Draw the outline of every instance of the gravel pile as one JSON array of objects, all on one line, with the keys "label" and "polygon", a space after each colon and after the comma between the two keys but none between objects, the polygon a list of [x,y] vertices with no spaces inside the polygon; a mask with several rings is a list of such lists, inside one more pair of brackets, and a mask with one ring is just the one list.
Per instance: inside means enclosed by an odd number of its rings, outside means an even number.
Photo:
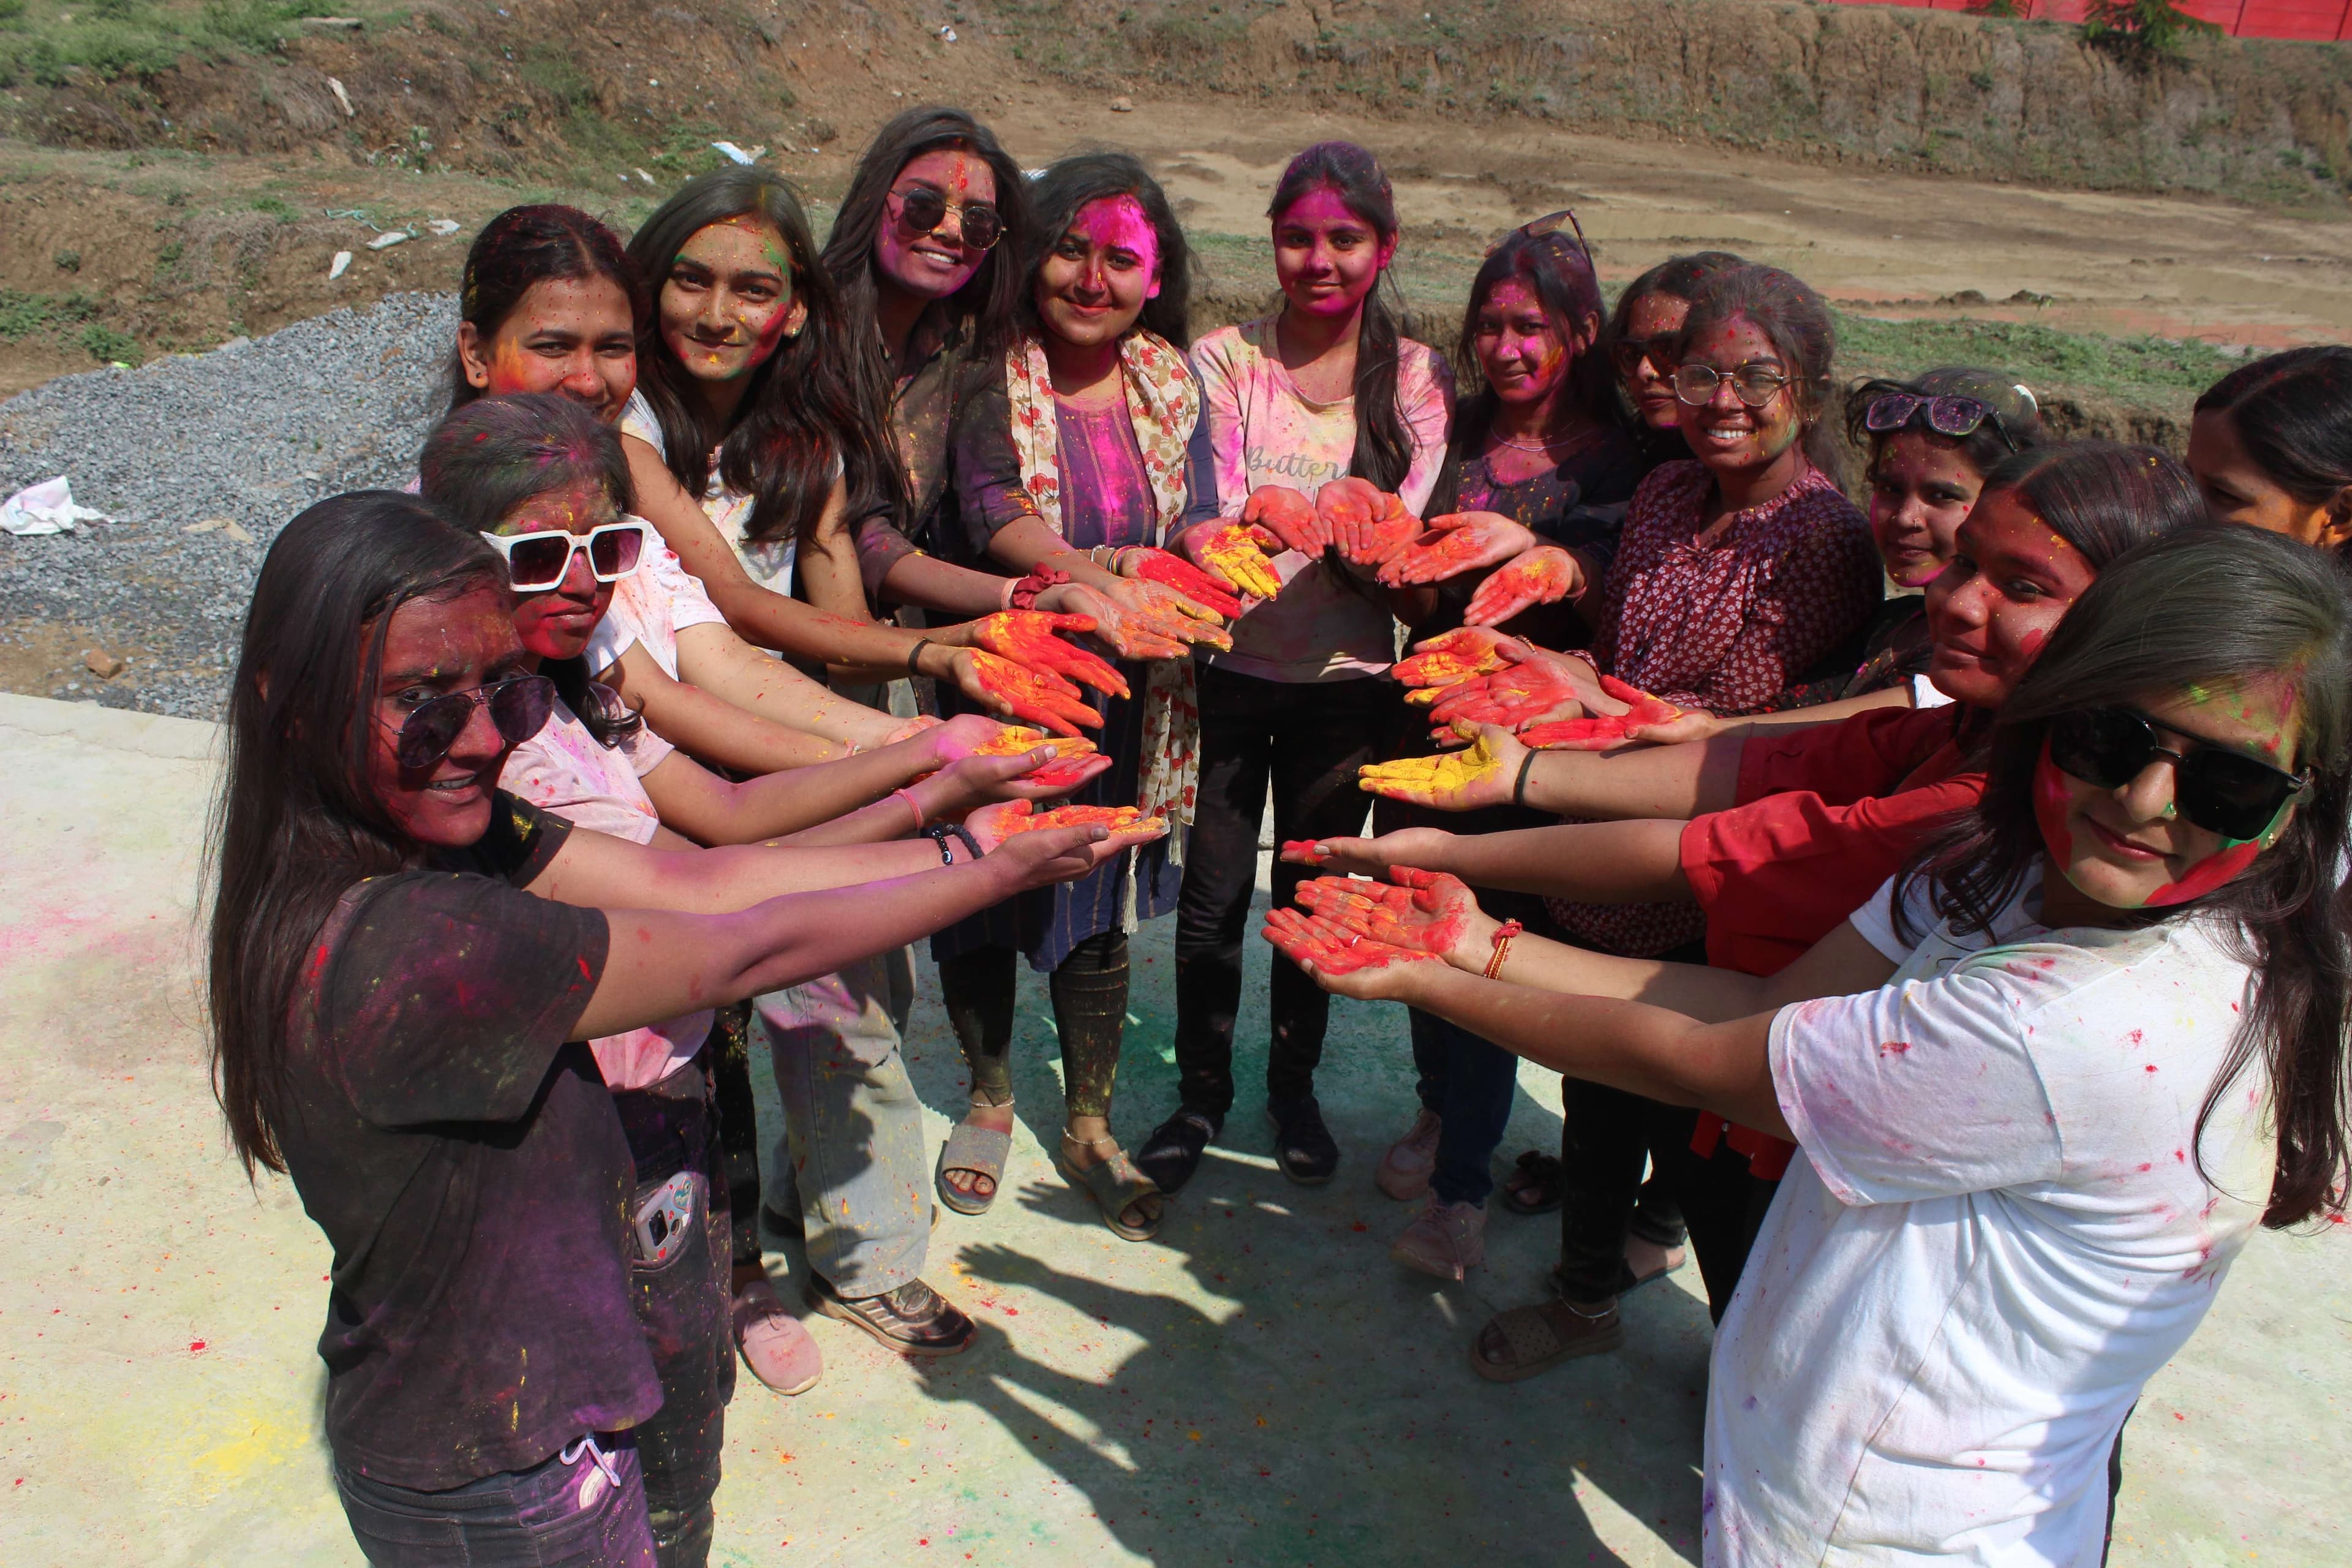
[{"label": "gravel pile", "polygon": [[[33,693],[209,720],[219,716],[252,582],[276,530],[310,503],[342,490],[407,483],[424,437],[443,406],[444,374],[457,321],[454,295],[392,294],[367,310],[339,310],[255,341],[236,340],[209,353],[60,379],[0,404],[0,497],[60,473],[69,477],[75,500],[117,519],[48,536],[0,536],[0,658],[22,689],[46,664],[34,651],[70,646],[77,668]],[[79,649],[94,643],[131,658],[122,673],[103,681],[79,668]]]}]

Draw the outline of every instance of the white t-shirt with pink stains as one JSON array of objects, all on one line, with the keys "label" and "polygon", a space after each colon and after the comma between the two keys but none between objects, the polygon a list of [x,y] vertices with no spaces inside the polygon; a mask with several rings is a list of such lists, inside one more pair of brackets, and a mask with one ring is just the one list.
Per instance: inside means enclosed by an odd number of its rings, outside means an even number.
[{"label": "white t-shirt with pink stains", "polygon": [[661,545],[656,531],[636,572],[616,583],[607,611],[592,635],[583,654],[589,669],[598,674],[611,668],[632,645],[642,645],[670,679],[678,679],[677,635],[696,625],[727,623],[698,579],[687,572],[676,552]]},{"label": "white t-shirt with pink stains", "polygon": [[2252,973],[2206,923],[2188,915],[2137,930],[2050,930],[2038,923],[2039,882],[2004,911],[1992,936],[1958,935],[1915,898],[1916,945],[1897,939],[1890,916],[1891,883],[1852,918],[1857,931],[1901,967],[1882,990],[1787,1006],[1770,1025],[1769,1064],[1783,1112],[1803,1150],[1781,1184],[1714,1344],[1706,1436],[1705,1557],[1708,1564],[1868,1563],[2096,1564],[2102,1552],[2111,1445],[2143,1386],[2197,1328],[2265,1205],[2273,1167],[2267,1073],[2257,1059],[2220,1093],[2198,1152],[2194,1129],[2251,997]]},{"label": "white t-shirt with pink stains", "polygon": [[[671,755],[675,748],[645,726],[610,749],[601,744],[561,700],[540,733],[513,749],[499,781],[504,790],[582,827],[643,844],[651,842],[660,819],[640,780]],[[608,1086],[616,1089],[643,1088],[660,1081],[690,1061],[711,1028],[714,1014],[707,1010],[588,1043]]]},{"label": "white t-shirt with pink stains", "polygon": [[[1189,358],[1206,404],[1221,515],[1237,518],[1252,491],[1265,485],[1283,485],[1312,499],[1324,484],[1349,472],[1356,437],[1354,397],[1321,404],[1307,398],[1270,347],[1276,317],[1268,317],[1212,331],[1193,345]],[[1307,682],[1381,675],[1394,659],[1394,623],[1378,584],[1358,588],[1339,579],[1337,564],[1286,550],[1271,563],[1285,588],[1277,597],[1252,607],[1233,626],[1234,649],[1210,656],[1216,667],[1277,681]],[[1420,515],[1433,492],[1442,466],[1453,402],[1452,374],[1434,349],[1406,339],[1401,342],[1396,406],[1412,444],[1412,458],[1400,495],[1409,510]]]}]

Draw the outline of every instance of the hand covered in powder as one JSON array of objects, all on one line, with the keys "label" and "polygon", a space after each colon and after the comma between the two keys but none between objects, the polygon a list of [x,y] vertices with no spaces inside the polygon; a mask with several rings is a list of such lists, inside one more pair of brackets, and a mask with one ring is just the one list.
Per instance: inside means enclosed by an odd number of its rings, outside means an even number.
[{"label": "hand covered in powder", "polygon": [[1241,518],[1243,524],[1258,526],[1273,535],[1285,549],[1296,550],[1311,557],[1319,556],[1333,542],[1314,502],[1298,491],[1284,486],[1260,486],[1245,500]]},{"label": "hand covered in powder", "polygon": [[1108,768],[1111,760],[1099,752],[1094,741],[1079,736],[1048,735],[1036,729],[1004,725],[999,737],[973,750],[976,755],[1015,755],[1032,752],[1042,747],[1052,749],[1053,759],[1024,777],[1024,783],[1036,787],[1032,798],[1066,794]]},{"label": "hand covered in powder", "polygon": [[1628,705],[1625,713],[1596,716],[1536,725],[1521,731],[1520,740],[1533,749],[1605,751],[1631,742],[1636,730],[1670,723],[1681,718],[1685,710],[1604,675],[1599,678],[1602,691]]},{"label": "hand covered in powder", "polygon": [[974,649],[968,654],[974,665],[974,678],[987,701],[1013,716],[1038,724],[1057,734],[1076,736],[1078,724],[1100,729],[1103,716],[1082,701],[1076,687],[1055,674],[1035,670],[985,650]]},{"label": "hand covered in powder", "polygon": [[1352,932],[1388,944],[1448,957],[1472,938],[1484,939],[1480,925],[1491,926],[1466,885],[1450,875],[1406,867],[1393,867],[1387,871],[1388,883],[1327,876],[1301,884],[1295,898],[1297,905]]},{"label": "hand covered in powder", "polygon": [[1417,826],[1373,837],[1339,837],[1318,840],[1290,841],[1281,845],[1280,859],[1364,877],[1383,877],[1395,866],[1429,867],[1441,861],[1456,836],[1443,830]]},{"label": "hand covered in powder", "polygon": [[1368,999],[1407,999],[1419,994],[1417,983],[1444,962],[1429,952],[1388,945],[1349,931],[1329,921],[1283,907],[1269,910],[1261,935],[1330,993]]},{"label": "hand covered in powder", "polygon": [[1491,626],[1506,622],[1538,605],[1556,602],[1582,592],[1587,581],[1582,565],[1572,553],[1558,546],[1538,545],[1522,552],[1478,584],[1464,615],[1466,625]]},{"label": "hand covered in powder", "polygon": [[983,848],[982,865],[991,868],[1002,879],[1007,894],[1080,879],[1127,847],[1127,842],[1097,825],[1083,825],[1020,834],[1008,839],[993,831],[993,824],[1000,816],[1013,819],[1029,809],[1026,801],[1013,801],[974,812],[964,825]]},{"label": "hand covered in powder", "polygon": [[[1444,734],[1467,733],[1456,726],[1498,725],[1514,730],[1547,719],[1582,716],[1576,686],[1568,674],[1551,662],[1521,662],[1436,691],[1430,715],[1433,725]],[[1413,700],[1427,694],[1412,692]]]},{"label": "hand covered in powder", "polygon": [[[1415,644],[1413,655],[1391,666],[1391,674],[1404,686],[1438,691],[1507,668],[1512,659],[1507,649],[1511,640],[1486,629],[1465,627]],[[1407,700],[1434,700],[1413,692]]]},{"label": "hand covered in powder", "polygon": [[1169,588],[1196,607],[1186,614],[1205,610],[1228,619],[1240,616],[1242,605],[1211,576],[1170,551],[1139,545],[1118,552],[1117,568],[1120,575]]},{"label": "hand covered in powder", "polygon": [[1465,751],[1366,765],[1360,769],[1360,787],[1370,793],[1444,810],[1465,811],[1509,802],[1528,749],[1506,730],[1491,725],[1481,730],[1475,743]]},{"label": "hand covered in powder", "polygon": [[1391,586],[1439,582],[1469,571],[1498,565],[1538,546],[1538,537],[1524,526],[1495,512],[1475,511],[1443,515],[1427,520],[1426,531],[1412,541],[1380,571],[1381,582]]},{"label": "hand covered in powder", "polygon": [[1192,548],[1202,566],[1232,585],[1237,592],[1258,600],[1271,599],[1279,594],[1284,584],[1273,567],[1265,551],[1272,537],[1263,531],[1234,523],[1223,523],[1196,530]]},{"label": "hand covered in powder", "polygon": [[1423,528],[1399,498],[1359,479],[1345,477],[1325,484],[1318,492],[1316,505],[1319,531],[1330,540],[1343,560],[1361,567],[1378,568],[1404,550]]},{"label": "hand covered in powder", "polygon": [[1116,668],[1095,654],[1057,638],[1055,631],[1084,633],[1096,630],[1096,621],[1088,616],[1024,611],[1001,611],[980,618],[972,627],[973,645],[1036,671],[1053,673],[1087,685],[1108,695],[1123,698],[1129,695],[1128,685]]},{"label": "hand covered in powder", "polygon": [[1001,838],[1025,832],[1072,826],[1098,826],[1108,830],[1122,846],[1149,842],[1163,836],[1168,829],[1164,817],[1144,816],[1137,806],[1066,805],[1023,816],[1006,816],[992,826]]}]

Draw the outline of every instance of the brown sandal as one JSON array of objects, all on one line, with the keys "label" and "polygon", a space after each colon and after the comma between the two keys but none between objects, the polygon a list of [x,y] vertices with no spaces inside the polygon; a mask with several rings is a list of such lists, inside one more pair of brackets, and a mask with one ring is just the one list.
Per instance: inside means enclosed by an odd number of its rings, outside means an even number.
[{"label": "brown sandal", "polygon": [[1510,1382],[1528,1378],[1577,1357],[1614,1351],[1623,1343],[1623,1329],[1614,1300],[1598,1314],[1589,1312],[1557,1296],[1543,1303],[1507,1310],[1493,1318],[1472,1344],[1471,1360],[1475,1372],[1490,1382]]},{"label": "brown sandal", "polygon": [[[1124,1240],[1141,1241],[1153,1237],[1164,1218],[1165,1206],[1162,1190],[1141,1172],[1114,1139],[1081,1140],[1066,1131],[1062,1135],[1064,1148],[1056,1151],[1054,1163],[1065,1179],[1091,1195],[1107,1226]],[[1066,1147],[1073,1144],[1092,1148],[1109,1147],[1113,1152],[1091,1167],[1079,1168],[1067,1157]],[[1144,1209],[1150,1216],[1141,1225],[1131,1224],[1124,1218],[1129,1209]]]}]

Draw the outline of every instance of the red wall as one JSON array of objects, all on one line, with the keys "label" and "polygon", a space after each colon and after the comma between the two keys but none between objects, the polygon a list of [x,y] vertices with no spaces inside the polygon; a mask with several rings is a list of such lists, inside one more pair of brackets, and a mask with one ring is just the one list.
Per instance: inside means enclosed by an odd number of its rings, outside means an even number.
[{"label": "red wall", "polygon": [[[2175,0],[2182,11],[2217,25],[2231,35],[2298,40],[2336,41],[2352,36],[2352,0]],[[2080,22],[2086,0],[2021,0],[2020,10],[2034,20]],[[1837,0],[1843,4],[1876,4],[1953,11],[1969,11],[1972,0]]]}]

